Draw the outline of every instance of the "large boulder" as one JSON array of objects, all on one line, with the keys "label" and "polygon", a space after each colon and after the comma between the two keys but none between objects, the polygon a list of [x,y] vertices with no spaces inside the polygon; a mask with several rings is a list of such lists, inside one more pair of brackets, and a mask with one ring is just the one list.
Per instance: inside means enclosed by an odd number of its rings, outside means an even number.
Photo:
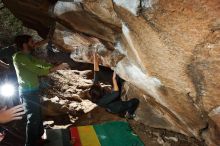
[{"label": "large boulder", "polygon": [[[56,27],[54,35],[54,41],[56,45],[65,50],[71,52],[71,58],[76,61],[87,62],[92,62],[92,55],[97,49],[101,57],[102,64],[116,70],[117,74],[127,81],[126,87],[128,95],[127,98],[138,97],[141,102],[136,119],[150,126],[158,128],[162,128],[182,133],[188,136],[194,136],[199,139],[205,139],[208,145],[220,145],[219,138],[219,115],[220,100],[219,96],[220,78],[218,74],[220,62],[219,63],[220,43],[220,4],[219,0],[198,0],[194,1],[188,0],[135,0],[131,1],[127,0],[62,0],[58,1],[46,0],[3,0],[4,4],[10,9],[15,16],[22,20],[25,25],[38,31],[41,36],[46,37],[52,23],[56,22]],[[94,37],[99,39],[98,42]]]}]

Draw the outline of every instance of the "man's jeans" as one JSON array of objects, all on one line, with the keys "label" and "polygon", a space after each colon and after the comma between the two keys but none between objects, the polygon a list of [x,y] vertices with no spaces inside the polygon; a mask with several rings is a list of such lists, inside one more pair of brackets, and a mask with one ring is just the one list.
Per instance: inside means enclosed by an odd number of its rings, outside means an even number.
[{"label": "man's jeans", "polygon": [[25,107],[27,119],[26,132],[26,142],[25,146],[35,146],[37,142],[43,134],[44,130],[43,129],[43,125],[41,113],[41,107],[39,93],[38,91],[31,91],[27,92],[20,93],[20,97],[23,101]]}]

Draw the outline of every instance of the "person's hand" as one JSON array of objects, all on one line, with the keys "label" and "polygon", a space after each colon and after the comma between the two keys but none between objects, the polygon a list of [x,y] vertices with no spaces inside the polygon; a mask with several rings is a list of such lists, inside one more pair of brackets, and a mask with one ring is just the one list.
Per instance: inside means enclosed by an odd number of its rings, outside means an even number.
[{"label": "person's hand", "polygon": [[0,142],[4,139],[5,135],[5,133],[0,133]]},{"label": "person's hand", "polygon": [[59,70],[63,70],[68,69],[70,68],[68,64],[66,63],[60,63],[62,64],[58,65],[51,69],[51,73],[52,72]]},{"label": "person's hand", "polygon": [[70,69],[69,65],[66,63],[61,63],[61,64],[54,67],[50,69],[50,72],[54,72],[58,70],[61,70]]},{"label": "person's hand", "polygon": [[0,110],[0,123],[4,123],[2,124],[16,120],[18,120],[22,119],[22,115],[26,114],[25,113],[24,110],[23,105],[19,105],[12,108],[8,109],[6,108],[8,107],[4,107],[4,108]]},{"label": "person's hand", "polygon": [[66,63],[62,63],[56,67],[58,67],[58,70],[62,70],[69,69],[71,67]]}]

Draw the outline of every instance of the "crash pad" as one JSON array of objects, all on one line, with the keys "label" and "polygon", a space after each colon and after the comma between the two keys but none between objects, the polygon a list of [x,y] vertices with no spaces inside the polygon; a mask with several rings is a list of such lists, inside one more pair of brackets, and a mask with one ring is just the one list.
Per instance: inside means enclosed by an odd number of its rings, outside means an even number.
[{"label": "crash pad", "polygon": [[116,121],[118,122],[107,122],[102,124],[92,125],[85,126],[73,127],[70,128],[71,134],[71,138],[74,139],[75,143],[74,142],[73,146],[144,146],[143,142],[140,139],[136,134],[134,134],[129,124],[126,122]]}]

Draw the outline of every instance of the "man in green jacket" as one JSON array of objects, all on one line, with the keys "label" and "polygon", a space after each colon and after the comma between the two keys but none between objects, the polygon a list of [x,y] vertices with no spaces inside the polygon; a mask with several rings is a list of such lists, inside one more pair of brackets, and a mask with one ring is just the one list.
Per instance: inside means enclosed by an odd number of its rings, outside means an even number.
[{"label": "man in green jacket", "polygon": [[48,75],[48,73],[53,72],[57,70],[65,69],[68,68],[68,64],[63,63],[57,66],[54,66],[42,60],[36,58],[31,55],[32,50],[42,45],[48,41],[46,40],[35,43],[30,35],[20,35],[15,38],[15,42],[19,50],[18,52],[13,55],[13,64],[14,64],[18,80],[19,86],[19,95],[23,102],[25,106],[26,116],[27,114],[26,136],[26,142],[25,146],[38,146],[43,143],[42,142],[41,136],[42,136],[44,132],[43,128],[43,124],[41,116],[41,108],[39,94],[39,81],[38,77]]}]

